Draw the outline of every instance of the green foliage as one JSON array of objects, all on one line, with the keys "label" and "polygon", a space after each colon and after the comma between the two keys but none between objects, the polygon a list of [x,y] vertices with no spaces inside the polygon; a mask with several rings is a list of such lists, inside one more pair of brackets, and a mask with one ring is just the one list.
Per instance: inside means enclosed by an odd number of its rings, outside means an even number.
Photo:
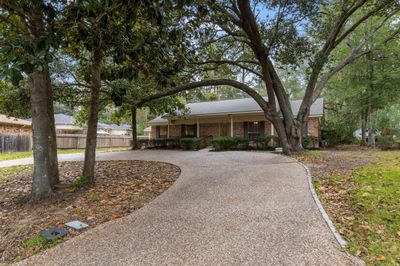
[{"label": "green foliage", "polygon": [[324,123],[321,133],[321,138],[327,146],[332,147],[341,144],[348,144],[355,143],[356,140],[354,136],[354,132],[357,128],[357,123],[350,123],[346,122],[345,118],[339,116],[335,118],[332,118]]},{"label": "green foliage", "polygon": [[302,139],[302,146],[305,148],[315,148],[319,146],[319,138],[315,136],[303,136]]},{"label": "green foliage", "polygon": [[384,150],[395,149],[399,149],[400,147],[400,142],[395,140],[393,136],[378,136],[377,138],[377,142],[378,146],[382,148]]},{"label": "green foliage", "polygon": [[221,151],[230,150],[235,148],[237,143],[237,139],[232,137],[216,137],[212,139],[212,144],[215,151]]},{"label": "green foliage", "polygon": [[215,151],[236,150],[269,150],[274,148],[279,142],[278,138],[275,136],[256,136],[251,138],[239,137],[217,137],[213,138],[212,143],[213,147]]},{"label": "green foliage", "polygon": [[89,182],[89,178],[85,175],[82,174],[79,178],[75,179],[70,185],[69,183],[69,189],[75,192],[76,191],[86,186]]},{"label": "green foliage", "polygon": [[41,246],[41,247],[45,245],[48,241],[46,238],[40,235],[38,235],[27,239],[26,241],[25,239],[25,245],[26,243],[27,247],[34,247]]},{"label": "green foliage", "polygon": [[180,147],[184,150],[198,150],[203,148],[206,147],[207,144],[205,138],[180,138]]}]

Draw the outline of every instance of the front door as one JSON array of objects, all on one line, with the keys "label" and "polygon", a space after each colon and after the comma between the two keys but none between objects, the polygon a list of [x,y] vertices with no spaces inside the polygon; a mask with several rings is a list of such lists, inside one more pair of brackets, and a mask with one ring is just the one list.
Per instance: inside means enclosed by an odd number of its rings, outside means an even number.
[{"label": "front door", "polygon": [[220,124],[220,136],[230,136],[230,124],[228,123],[224,123]]}]

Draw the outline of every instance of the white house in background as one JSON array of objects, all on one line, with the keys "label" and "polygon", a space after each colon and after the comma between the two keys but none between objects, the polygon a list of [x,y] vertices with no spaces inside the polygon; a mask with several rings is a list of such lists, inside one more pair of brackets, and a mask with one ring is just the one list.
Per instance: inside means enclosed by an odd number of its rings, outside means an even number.
[{"label": "white house in background", "polygon": [[151,137],[151,126],[147,127],[144,129],[143,135],[146,137],[150,139]]},{"label": "white house in background", "polygon": [[[56,134],[86,134],[87,129],[76,125],[73,117],[68,115],[62,114],[56,114],[55,116]],[[113,124],[111,125],[102,123],[98,123],[98,128],[97,135],[131,135],[131,129],[130,125],[125,124],[120,126]]]},{"label": "white house in background", "polygon": [[119,125],[113,124],[109,124],[99,123],[98,125],[98,129],[101,130],[108,132],[111,135],[131,135],[132,130],[130,125],[125,124]]}]

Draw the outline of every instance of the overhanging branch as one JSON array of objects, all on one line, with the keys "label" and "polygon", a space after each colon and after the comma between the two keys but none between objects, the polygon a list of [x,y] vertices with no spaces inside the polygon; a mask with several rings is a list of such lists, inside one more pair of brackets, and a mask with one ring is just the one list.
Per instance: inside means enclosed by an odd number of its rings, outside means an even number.
[{"label": "overhanging branch", "polygon": [[144,97],[138,101],[131,103],[137,107],[142,107],[146,103],[150,101],[173,95],[183,91],[188,91],[196,88],[212,86],[220,86],[224,85],[234,87],[246,93],[254,99],[260,106],[265,112],[271,112],[267,102],[265,101],[263,97],[250,87],[243,83],[234,80],[226,79],[215,79],[213,80],[207,80],[199,81],[177,86],[163,92],[158,93]]}]

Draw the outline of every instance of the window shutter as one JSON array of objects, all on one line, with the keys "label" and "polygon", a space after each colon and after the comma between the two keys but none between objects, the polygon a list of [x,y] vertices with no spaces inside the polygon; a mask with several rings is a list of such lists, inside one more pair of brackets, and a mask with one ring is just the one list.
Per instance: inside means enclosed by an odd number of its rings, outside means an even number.
[{"label": "window shutter", "polygon": [[259,127],[260,133],[259,131],[260,136],[265,136],[265,121],[260,121],[259,123]]},{"label": "window shutter", "polygon": [[244,132],[244,137],[248,137],[248,122],[243,122]]}]

